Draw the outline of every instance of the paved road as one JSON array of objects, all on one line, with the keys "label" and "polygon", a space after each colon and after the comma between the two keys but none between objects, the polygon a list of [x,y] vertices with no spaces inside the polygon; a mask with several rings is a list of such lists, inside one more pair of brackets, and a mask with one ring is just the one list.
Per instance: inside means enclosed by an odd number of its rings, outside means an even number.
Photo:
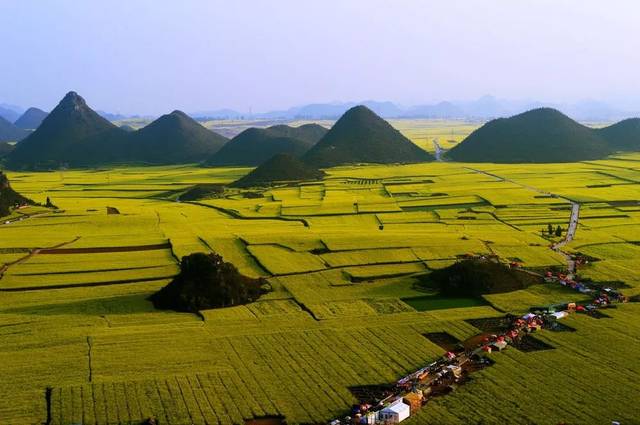
[{"label": "paved road", "polygon": [[572,276],[576,269],[575,262],[569,254],[564,253],[561,249],[563,247],[574,239],[579,220],[580,204],[562,196],[545,191],[535,187],[529,186],[507,178],[481,170],[467,167],[466,168],[475,172],[490,176],[499,180],[512,183],[533,191],[560,199],[563,199],[571,203],[572,207],[569,225],[567,231],[563,240],[551,246],[553,250],[564,257],[567,263],[567,269],[572,278]]},{"label": "paved road", "polygon": [[570,223],[564,239],[556,244],[553,248],[559,248],[563,246],[572,241],[575,235],[577,228],[579,218],[580,204],[572,202],[572,210],[571,214]]},{"label": "paved road", "polygon": [[445,150],[440,146],[437,138],[433,138],[432,142],[435,148],[435,157],[436,161],[442,162],[443,161],[442,156],[445,152]]},{"label": "paved road", "polygon": [[576,269],[575,262],[571,256],[563,252],[561,249],[563,247],[574,239],[579,219],[580,204],[572,202],[572,210],[570,219],[570,223],[564,239],[557,243],[552,246],[552,249],[561,255],[566,259],[567,263],[567,267],[569,275],[572,279]]}]

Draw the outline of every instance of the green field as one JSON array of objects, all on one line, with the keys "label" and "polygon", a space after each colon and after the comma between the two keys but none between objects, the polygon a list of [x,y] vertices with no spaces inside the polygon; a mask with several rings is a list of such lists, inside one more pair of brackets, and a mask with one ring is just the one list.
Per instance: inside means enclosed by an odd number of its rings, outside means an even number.
[{"label": "green field", "polygon": [[[532,165],[506,165],[443,163],[332,167],[324,181],[259,191],[230,191],[225,198],[176,203],[179,193],[198,183],[228,183],[247,173],[249,169],[184,166],[73,170],[43,173],[7,173],[14,189],[40,203],[50,196],[60,211],[38,210],[29,219],[0,225],[0,264],[8,264],[0,283],[0,424],[33,424],[47,421],[47,393],[50,398],[51,424],[136,423],[154,414],[162,424],[211,423],[230,424],[265,415],[284,415],[290,423],[318,423],[344,414],[355,401],[348,388],[357,385],[388,383],[442,355],[442,349],[421,335],[427,332],[446,332],[462,340],[479,332],[465,320],[526,311],[529,306],[576,299],[576,293],[547,284],[473,301],[444,299],[416,290],[414,276],[447,266],[465,254],[492,254],[535,270],[563,266],[564,258],[547,248],[559,239],[540,234],[547,224],[568,226],[572,200],[582,205],[577,237],[563,249],[597,258],[579,273],[601,282],[626,282],[625,295],[640,295],[640,155],[627,155],[589,163]],[[492,356],[497,364],[474,375],[473,381],[447,397],[435,399],[407,423],[450,424],[485,423],[592,424],[619,420],[624,424],[640,423],[640,410],[633,394],[640,394],[640,304],[628,303],[608,312],[609,320],[576,315],[565,322],[577,332],[544,332],[536,336],[556,349],[529,353],[514,349]],[[178,259],[192,252],[215,250],[249,276],[267,276],[274,290],[252,305],[205,311],[200,316],[154,310],[147,297],[178,273]],[[393,122],[418,143],[418,137],[458,140],[466,126],[406,123],[407,129]],[[106,215],[106,206],[118,208],[120,215]]]}]

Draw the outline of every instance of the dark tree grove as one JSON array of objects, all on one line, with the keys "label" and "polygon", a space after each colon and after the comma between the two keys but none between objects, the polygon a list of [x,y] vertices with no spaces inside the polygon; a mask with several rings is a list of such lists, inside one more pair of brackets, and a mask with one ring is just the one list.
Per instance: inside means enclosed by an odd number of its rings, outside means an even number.
[{"label": "dark tree grove", "polygon": [[486,294],[501,293],[524,289],[533,284],[541,283],[541,279],[516,269],[512,269],[505,265],[490,259],[471,259],[457,262],[445,268],[436,270],[424,277],[421,284],[428,287],[439,289],[443,295],[455,297],[476,297]]},{"label": "dark tree grove", "polygon": [[233,264],[224,262],[222,257],[217,254],[194,253],[182,258],[180,273],[169,284],[153,295],[150,298],[156,308],[188,312],[196,312],[200,310],[225,307],[244,304],[255,301],[265,292],[268,285],[267,281],[262,278],[255,279],[242,275]]}]

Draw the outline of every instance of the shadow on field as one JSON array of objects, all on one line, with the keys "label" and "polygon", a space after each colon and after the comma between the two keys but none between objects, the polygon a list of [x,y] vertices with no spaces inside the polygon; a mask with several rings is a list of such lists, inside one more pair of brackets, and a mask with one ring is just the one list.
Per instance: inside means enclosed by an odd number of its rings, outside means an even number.
[{"label": "shadow on field", "polygon": [[43,304],[14,308],[1,309],[0,313],[21,314],[26,314],[42,316],[71,315],[75,314],[82,315],[93,315],[97,316],[127,314],[146,313],[152,312],[162,314],[162,312],[154,308],[152,303],[146,299],[151,293],[136,294],[117,296],[105,298],[81,300],[69,302]]}]

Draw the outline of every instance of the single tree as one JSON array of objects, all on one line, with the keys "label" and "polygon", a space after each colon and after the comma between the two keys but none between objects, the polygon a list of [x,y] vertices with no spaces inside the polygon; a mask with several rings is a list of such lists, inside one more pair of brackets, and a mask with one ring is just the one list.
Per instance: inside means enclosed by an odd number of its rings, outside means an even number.
[{"label": "single tree", "polygon": [[562,230],[561,226],[558,225],[555,231],[555,236],[559,237],[562,236]]}]

